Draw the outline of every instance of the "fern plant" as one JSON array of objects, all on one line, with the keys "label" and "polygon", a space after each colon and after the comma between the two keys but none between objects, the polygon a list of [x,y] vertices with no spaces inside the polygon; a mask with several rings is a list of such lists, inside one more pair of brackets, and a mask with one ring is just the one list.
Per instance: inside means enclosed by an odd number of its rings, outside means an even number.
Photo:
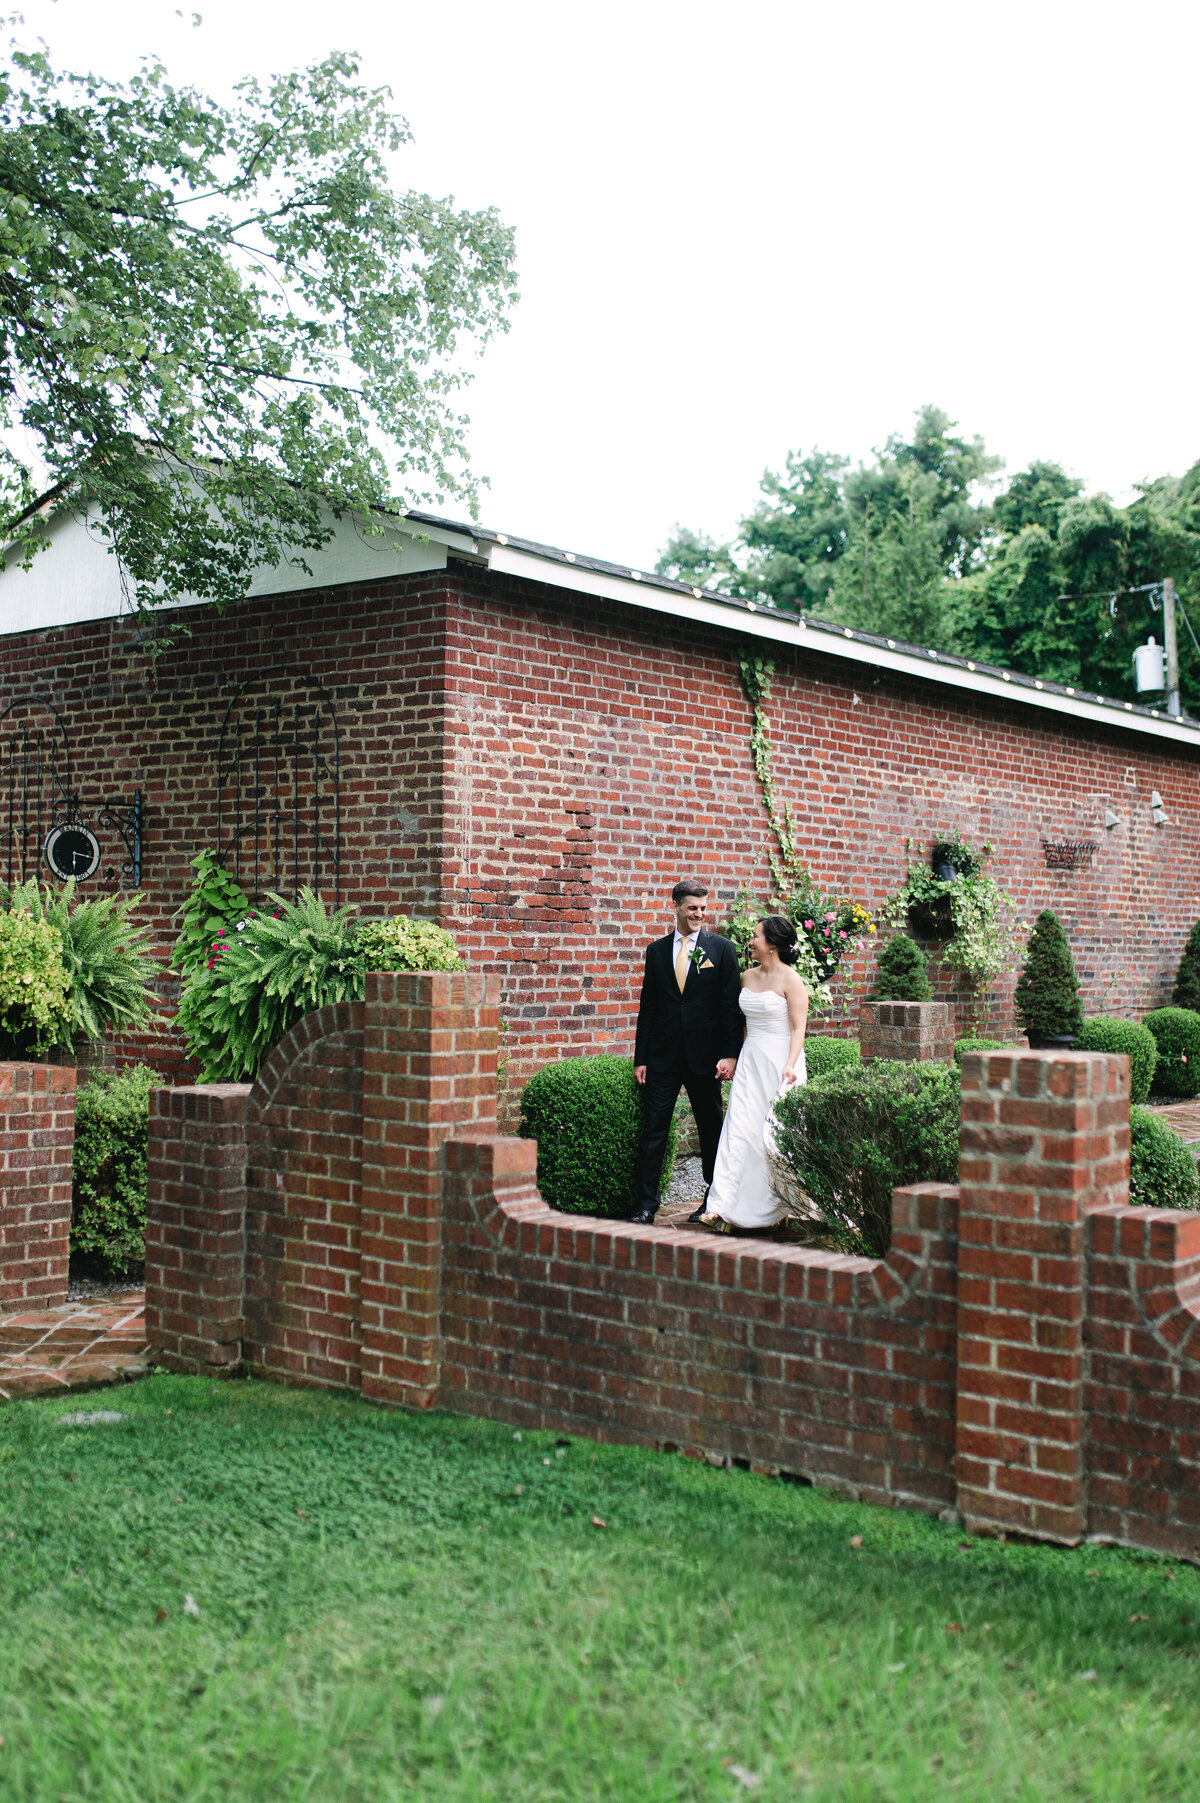
[{"label": "fern plant", "polygon": [[142,897],[110,895],[76,902],[73,879],[57,892],[32,880],[0,896],[0,906],[44,923],[59,935],[70,1012],[62,1016],[54,1045],[69,1047],[79,1036],[98,1043],[111,1031],[143,1028],[155,1018],[153,984],[159,968],[146,943],[150,928],[136,925],[129,918]]},{"label": "fern plant", "polygon": [[268,1052],[301,1017],[324,1006],[363,997],[366,959],[359,946],[352,907],[330,912],[314,892],[303,888],[295,905],[276,895],[269,896],[274,913],[254,915],[242,931],[223,936],[220,956],[196,971],[186,985],[177,1021],[193,1056],[202,1064],[204,1082],[252,1080]]}]

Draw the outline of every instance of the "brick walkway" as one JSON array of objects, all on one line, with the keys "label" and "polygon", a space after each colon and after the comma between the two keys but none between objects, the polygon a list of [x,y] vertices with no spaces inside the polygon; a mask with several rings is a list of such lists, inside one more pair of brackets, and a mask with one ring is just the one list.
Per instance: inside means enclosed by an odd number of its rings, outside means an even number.
[{"label": "brick walkway", "polygon": [[1200,1160],[1200,1101],[1186,1101],[1172,1104],[1151,1106],[1150,1111],[1164,1120],[1183,1140],[1196,1157]]},{"label": "brick walkway", "polygon": [[90,1389],[141,1376],[147,1367],[144,1322],[144,1292],[139,1287],[89,1301],[71,1303],[49,1310],[27,1310],[0,1315],[0,1399],[50,1392]]}]

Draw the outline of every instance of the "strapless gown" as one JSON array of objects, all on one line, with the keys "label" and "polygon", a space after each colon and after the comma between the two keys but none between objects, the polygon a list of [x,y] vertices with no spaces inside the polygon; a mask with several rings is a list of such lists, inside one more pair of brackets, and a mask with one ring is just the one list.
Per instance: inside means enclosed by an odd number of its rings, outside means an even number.
[{"label": "strapless gown", "polygon": [[[773,992],[758,992],[742,989],[739,1000],[748,1031],[734,1074],[706,1210],[739,1227],[767,1227],[783,1219],[787,1211],[769,1185],[763,1136],[769,1108],[779,1090],[790,1044],[787,998]],[[796,1065],[795,1081],[806,1082],[806,1063],[802,1053]]]}]

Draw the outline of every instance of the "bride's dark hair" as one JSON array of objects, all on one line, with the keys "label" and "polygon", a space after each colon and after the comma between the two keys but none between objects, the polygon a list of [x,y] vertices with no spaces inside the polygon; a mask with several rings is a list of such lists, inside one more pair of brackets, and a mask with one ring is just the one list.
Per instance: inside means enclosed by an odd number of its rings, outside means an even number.
[{"label": "bride's dark hair", "polygon": [[778,914],[774,914],[762,918],[760,922],[766,942],[775,949],[782,962],[791,966],[796,961],[798,944],[798,935],[790,920]]}]

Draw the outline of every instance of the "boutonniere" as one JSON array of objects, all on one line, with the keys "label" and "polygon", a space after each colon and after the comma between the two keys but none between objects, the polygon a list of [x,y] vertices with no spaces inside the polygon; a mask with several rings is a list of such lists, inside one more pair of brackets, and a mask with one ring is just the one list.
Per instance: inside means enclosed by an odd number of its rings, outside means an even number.
[{"label": "boutonniere", "polygon": [[698,970],[714,968],[713,964],[698,941],[689,954],[689,962]]}]

